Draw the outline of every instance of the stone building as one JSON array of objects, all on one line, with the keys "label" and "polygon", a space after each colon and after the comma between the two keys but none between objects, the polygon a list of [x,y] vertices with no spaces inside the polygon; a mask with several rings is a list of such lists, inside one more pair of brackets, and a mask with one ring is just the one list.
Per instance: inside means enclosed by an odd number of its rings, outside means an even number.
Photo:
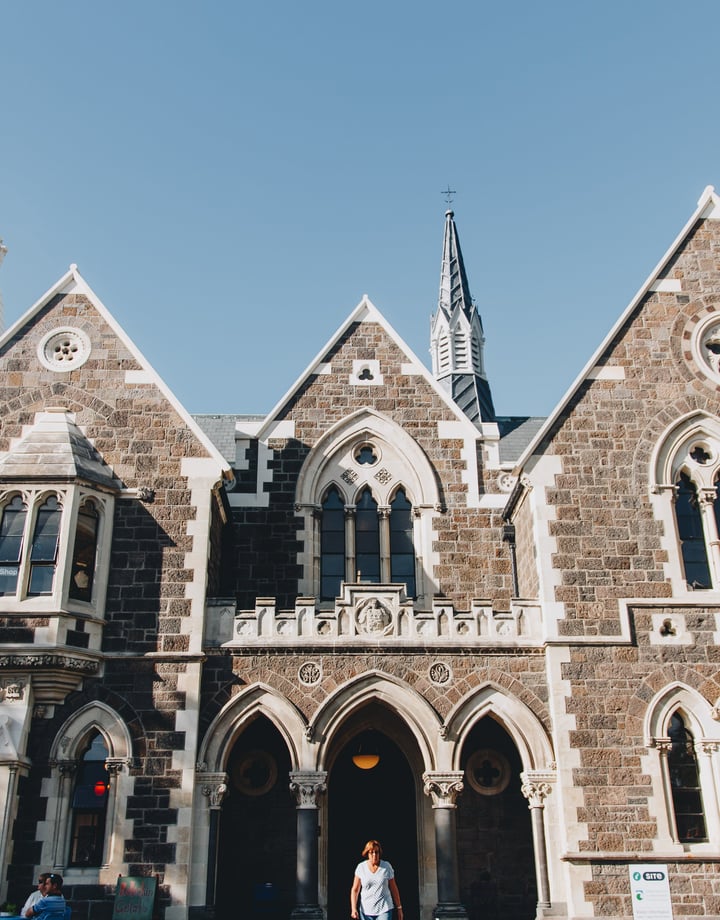
[{"label": "stone building", "polygon": [[720,621],[720,419],[720,198],[708,187],[685,227],[549,419],[497,417],[485,369],[483,326],[470,294],[452,211],[446,215],[438,308],[431,325],[432,373],[417,359],[368,298],[364,298],[267,416],[189,416],[74,267],[0,339],[0,859],[0,899],[24,900],[39,870],[61,871],[77,919],[109,920],[118,875],[157,876],[157,917],[174,920],[241,912],[252,917],[338,920],[347,915],[351,878],[365,840],[378,837],[395,869],[407,920],[631,917],[633,875],[649,887],[661,876],[678,916],[720,915]]}]

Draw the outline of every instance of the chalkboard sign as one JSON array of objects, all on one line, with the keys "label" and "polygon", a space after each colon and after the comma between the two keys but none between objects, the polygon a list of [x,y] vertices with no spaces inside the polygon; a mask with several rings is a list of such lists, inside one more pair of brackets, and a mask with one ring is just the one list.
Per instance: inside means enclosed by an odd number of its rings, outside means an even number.
[{"label": "chalkboard sign", "polygon": [[120,876],[117,883],[112,920],[152,920],[157,883],[157,877],[124,877]]}]

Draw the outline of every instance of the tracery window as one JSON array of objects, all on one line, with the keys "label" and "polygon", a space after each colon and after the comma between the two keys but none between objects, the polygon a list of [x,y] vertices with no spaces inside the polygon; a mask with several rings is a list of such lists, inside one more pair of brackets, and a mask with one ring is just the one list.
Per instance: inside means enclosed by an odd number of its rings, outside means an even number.
[{"label": "tracery window", "polygon": [[79,764],[72,800],[72,821],[70,851],[70,866],[100,866],[103,861],[106,819],[110,778],[106,766],[106,761],[109,755],[108,748],[101,734],[97,731],[91,738]]},{"label": "tracery window", "polygon": [[326,599],[333,599],[340,594],[340,587],[345,575],[345,518],[344,503],[337,488],[333,487],[328,491],[322,506],[321,539],[321,598]]},{"label": "tracery window", "polygon": [[371,583],[404,583],[408,597],[414,597],[416,590],[416,557],[413,537],[414,531],[412,507],[404,488],[398,488],[388,507],[379,505],[369,485],[361,490],[354,505],[346,506],[338,488],[333,485],[327,492],[322,503],[320,568],[321,574],[321,600],[332,600],[339,596],[342,582]]},{"label": "tracery window", "polygon": [[418,609],[430,609],[437,587],[434,571],[437,561],[434,540],[433,520],[442,506],[436,473],[420,444],[398,423],[373,409],[364,408],[333,425],[313,447],[304,462],[297,480],[295,507],[302,520],[299,560],[302,570],[298,586],[301,595],[314,596],[329,605],[343,594],[343,585],[362,583],[402,584]]},{"label": "tracery window", "polygon": [[678,477],[675,505],[675,512],[686,583],[694,589],[711,588],[711,580],[707,549],[699,500],[696,486],[685,472]]},{"label": "tracery window", "polygon": [[668,754],[668,764],[673,807],[677,837],[680,842],[685,842],[705,840],[707,836],[702,793],[693,737],[680,713],[676,711],[671,717],[668,732],[671,744]]},{"label": "tracery window", "polygon": [[644,766],[652,778],[657,819],[656,850],[665,853],[668,846],[680,846],[686,851],[701,853],[710,851],[715,852],[720,841],[720,808],[716,778],[720,746],[716,709],[694,689],[682,683],[675,683],[661,690],[650,703],[646,712],[645,731],[651,753]]},{"label": "tracery window", "polygon": [[657,514],[665,523],[663,541],[668,554],[668,572],[676,590],[720,590],[720,420],[696,413],[678,422],[659,442],[654,455],[654,483],[652,492]]}]

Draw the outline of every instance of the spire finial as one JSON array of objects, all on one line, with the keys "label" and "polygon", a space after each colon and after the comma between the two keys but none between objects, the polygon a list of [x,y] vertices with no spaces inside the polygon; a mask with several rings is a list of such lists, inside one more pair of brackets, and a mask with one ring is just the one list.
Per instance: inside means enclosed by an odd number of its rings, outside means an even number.
[{"label": "spire finial", "polygon": [[440,193],[445,196],[445,200],[448,206],[452,205],[453,197],[456,193],[456,191],[451,189],[448,182],[448,188]]}]

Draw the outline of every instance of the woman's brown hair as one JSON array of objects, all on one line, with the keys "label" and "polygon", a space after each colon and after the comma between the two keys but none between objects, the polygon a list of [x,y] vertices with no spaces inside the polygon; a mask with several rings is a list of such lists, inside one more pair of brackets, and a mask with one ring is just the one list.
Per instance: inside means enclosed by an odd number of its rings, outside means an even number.
[{"label": "woman's brown hair", "polygon": [[382,857],[382,847],[379,841],[373,839],[368,841],[365,846],[361,854],[363,857],[367,856],[370,851],[375,849],[379,851],[379,856]]}]

